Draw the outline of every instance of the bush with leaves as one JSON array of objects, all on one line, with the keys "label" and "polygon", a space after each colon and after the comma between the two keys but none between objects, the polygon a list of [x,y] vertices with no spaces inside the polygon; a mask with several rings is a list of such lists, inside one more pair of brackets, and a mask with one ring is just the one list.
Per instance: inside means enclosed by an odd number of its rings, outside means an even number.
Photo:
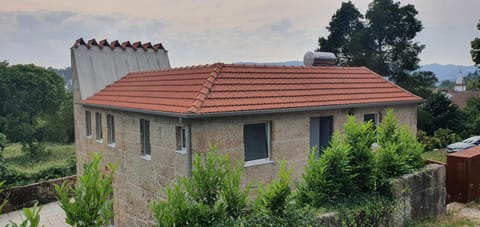
[{"label": "bush with leaves", "polygon": [[291,197],[291,191],[290,184],[291,182],[290,177],[292,169],[287,169],[285,160],[280,163],[280,169],[278,175],[279,179],[273,181],[265,187],[261,187],[259,190],[259,194],[257,198],[257,210],[260,212],[266,212],[268,215],[283,216],[286,210],[288,210],[287,207],[290,203]]},{"label": "bush with leaves", "polygon": [[32,208],[24,208],[22,212],[25,217],[25,219],[19,224],[16,223],[10,220],[10,223],[5,226],[8,227],[38,227],[40,223],[40,212],[42,207],[38,207],[38,202],[36,202]]},{"label": "bush with leaves", "polygon": [[372,121],[364,122],[356,122],[356,118],[353,116],[348,116],[346,123],[343,126],[344,133],[343,137],[344,143],[350,145],[351,149],[348,150],[349,164],[351,167],[351,180],[352,178],[351,191],[364,192],[374,189],[375,185],[374,163],[373,154],[371,148],[372,144],[376,141],[376,137]]},{"label": "bush with leaves", "polygon": [[389,217],[392,213],[395,207],[395,202],[389,197],[377,194],[359,194],[357,195],[353,195],[334,205],[332,209],[338,210],[338,219],[342,226],[361,227],[388,226],[393,223],[387,223]]},{"label": "bush with leaves", "polygon": [[[79,227],[86,226],[100,226],[107,225],[113,216],[112,208],[113,202],[111,196],[113,192],[112,185],[113,176],[116,166],[110,163],[107,165],[108,169],[108,172],[103,172],[100,167],[102,155],[98,153],[92,153],[92,160],[85,165],[83,174],[77,177],[77,182],[73,188],[64,182],[61,186],[55,185],[58,196],[58,200],[62,209],[65,211],[66,216],[65,223]],[[73,199],[70,197],[73,193]]]},{"label": "bush with leaves", "polygon": [[434,137],[438,139],[438,143],[436,147],[437,148],[446,148],[449,144],[460,141],[461,140],[460,136],[449,129],[445,129],[439,128],[441,129],[436,130],[434,134]]},{"label": "bush with leaves", "polygon": [[394,113],[392,109],[388,109],[386,114],[383,120],[380,124],[377,130],[379,148],[375,153],[375,159],[379,186],[387,183],[388,179],[407,173],[415,169],[421,168],[424,164],[422,156],[424,149],[423,145],[417,141],[415,137],[412,135],[407,127],[399,127],[395,119]]},{"label": "bush with leaves", "polygon": [[304,205],[308,204],[317,208],[322,206],[329,201],[335,201],[347,195],[351,192],[353,185],[352,179],[353,177],[350,164],[350,159],[348,155],[352,149],[350,145],[343,142],[342,143],[341,136],[338,132],[335,132],[330,143],[330,146],[325,149],[323,154],[319,158],[315,158],[316,150],[315,146],[310,152],[308,162],[305,167],[305,171],[302,176],[304,181],[297,185],[297,199],[300,204]]},{"label": "bush with leaves", "polygon": [[197,225],[202,226],[213,225],[222,219],[234,220],[244,213],[248,200],[249,186],[246,190],[240,188],[241,169],[243,165],[233,168],[227,155],[218,155],[216,151],[216,146],[211,146],[211,151],[205,155],[204,161],[199,154],[196,154],[193,163],[192,178],[181,177],[173,184],[166,188],[166,192],[167,200],[153,203],[152,208],[155,218],[159,226],[191,226]]}]

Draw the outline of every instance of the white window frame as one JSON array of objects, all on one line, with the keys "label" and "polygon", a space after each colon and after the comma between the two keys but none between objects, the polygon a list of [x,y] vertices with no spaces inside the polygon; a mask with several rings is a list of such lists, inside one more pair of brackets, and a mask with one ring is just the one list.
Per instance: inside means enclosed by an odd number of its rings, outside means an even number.
[{"label": "white window frame", "polygon": [[[255,160],[245,161],[244,167],[248,167],[253,166],[267,164],[274,163],[271,159],[271,131],[272,125],[271,121],[264,121],[260,122],[251,122],[243,125],[243,126],[253,124],[265,124],[266,135],[267,145],[267,157],[265,158],[257,159]],[[245,146],[245,138],[243,138],[243,142]],[[244,151],[244,158],[245,156],[245,149]]]},{"label": "white window frame", "polygon": [[107,118],[106,116],[107,122],[107,145],[111,147],[115,147],[116,144],[114,143],[116,142],[115,137],[115,119],[113,115],[111,114],[107,114]]},{"label": "white window frame", "polygon": [[[149,160],[151,160],[151,151],[150,132],[150,121],[145,119],[140,119],[140,138],[141,152],[140,156],[144,159]],[[148,154],[145,148],[145,145],[148,144]],[[147,124],[144,123],[148,123],[148,130],[145,129]]]},{"label": "white window frame", "polygon": [[100,112],[96,112],[95,115],[96,137],[96,141],[99,143],[103,143],[102,119],[102,114]]},{"label": "white window frame", "polygon": [[85,136],[90,139],[92,138],[92,122],[91,111],[87,111],[89,110],[85,111]]},{"label": "white window frame", "polygon": [[[175,129],[175,140],[176,152],[180,154],[186,154],[186,148],[187,140],[186,142],[187,137],[186,132],[186,127],[182,126],[176,126]],[[179,139],[177,136],[178,130],[180,130],[180,134]],[[180,149],[177,148],[179,148],[176,144],[180,143]],[[180,141],[177,140],[180,139]]]}]

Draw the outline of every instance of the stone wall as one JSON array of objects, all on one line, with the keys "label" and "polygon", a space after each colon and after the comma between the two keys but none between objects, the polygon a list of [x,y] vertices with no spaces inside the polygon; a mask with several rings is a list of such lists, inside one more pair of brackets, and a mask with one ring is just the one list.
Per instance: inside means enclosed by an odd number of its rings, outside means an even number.
[{"label": "stone wall", "polygon": [[[396,206],[391,216],[384,226],[407,226],[413,222],[436,216],[443,215],[446,213],[445,165],[430,164],[425,167],[413,173],[404,175],[392,181],[391,190],[393,198],[396,202]],[[341,226],[335,212],[324,214],[319,216],[317,222],[319,225],[332,227]]]},{"label": "stone wall", "polygon": [[33,206],[37,201],[41,204],[52,202],[57,200],[57,194],[55,190],[54,185],[60,185],[64,182],[69,185],[74,185],[76,180],[76,176],[70,176],[68,177],[60,178],[32,184],[24,186],[17,186],[6,189],[3,193],[0,194],[0,201],[8,200],[8,204],[3,208],[2,212],[6,213],[7,212]]}]

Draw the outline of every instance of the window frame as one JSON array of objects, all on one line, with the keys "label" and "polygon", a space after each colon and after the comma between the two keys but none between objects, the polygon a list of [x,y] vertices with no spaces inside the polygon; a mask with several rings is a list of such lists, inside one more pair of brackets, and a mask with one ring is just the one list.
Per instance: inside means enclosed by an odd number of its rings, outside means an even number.
[{"label": "window frame", "polygon": [[145,159],[150,160],[151,158],[151,150],[150,131],[150,121],[145,119],[140,119],[140,143],[141,147],[140,149],[141,155],[139,155]]},{"label": "window frame", "polygon": [[271,134],[272,130],[272,122],[270,121],[261,121],[259,122],[250,122],[246,124],[243,124],[243,134],[245,134],[245,127],[246,125],[265,124],[266,142],[267,153],[267,157],[258,159],[250,160],[246,161],[245,158],[246,158],[245,135],[243,135],[244,153],[244,163],[245,161],[244,167],[254,166],[259,165],[271,163],[273,163],[272,159],[271,158],[271,144],[272,138]]},{"label": "window frame", "polygon": [[95,116],[96,136],[96,141],[99,143],[103,143],[102,119],[102,114],[99,112],[95,112]]},{"label": "window frame", "polygon": [[176,152],[182,154],[186,154],[186,141],[187,143],[186,127],[184,126],[175,126],[175,130]]},{"label": "window frame", "polygon": [[378,127],[380,120],[380,114],[376,112],[372,112],[374,113],[364,113],[363,116],[363,122],[367,122],[369,121],[365,121],[365,117],[368,115],[374,115],[374,121],[373,123],[374,127]]},{"label": "window frame", "polygon": [[107,144],[112,147],[115,147],[116,143],[115,136],[115,119],[113,115],[111,114],[107,114],[106,118],[107,122]]},{"label": "window frame", "polygon": [[85,136],[88,138],[92,138],[92,125],[91,112],[87,110],[85,112]]}]

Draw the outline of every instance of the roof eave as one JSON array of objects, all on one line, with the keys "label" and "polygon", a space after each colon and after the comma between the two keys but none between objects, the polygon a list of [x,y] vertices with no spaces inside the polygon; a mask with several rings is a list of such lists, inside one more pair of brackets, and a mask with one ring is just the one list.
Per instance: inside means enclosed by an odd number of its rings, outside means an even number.
[{"label": "roof eave", "polygon": [[418,100],[399,101],[371,103],[353,104],[344,105],[324,106],[305,107],[295,108],[286,108],[272,109],[262,110],[240,111],[225,112],[205,113],[183,113],[169,112],[150,110],[146,110],[130,108],[110,106],[104,105],[85,103],[80,102],[78,103],[84,106],[97,108],[108,109],[131,112],[155,115],[170,117],[189,118],[187,119],[202,118],[224,117],[235,116],[251,115],[268,114],[281,113],[300,112],[305,111],[328,110],[354,108],[368,107],[387,106],[396,105],[419,104],[424,102],[423,98]]}]

